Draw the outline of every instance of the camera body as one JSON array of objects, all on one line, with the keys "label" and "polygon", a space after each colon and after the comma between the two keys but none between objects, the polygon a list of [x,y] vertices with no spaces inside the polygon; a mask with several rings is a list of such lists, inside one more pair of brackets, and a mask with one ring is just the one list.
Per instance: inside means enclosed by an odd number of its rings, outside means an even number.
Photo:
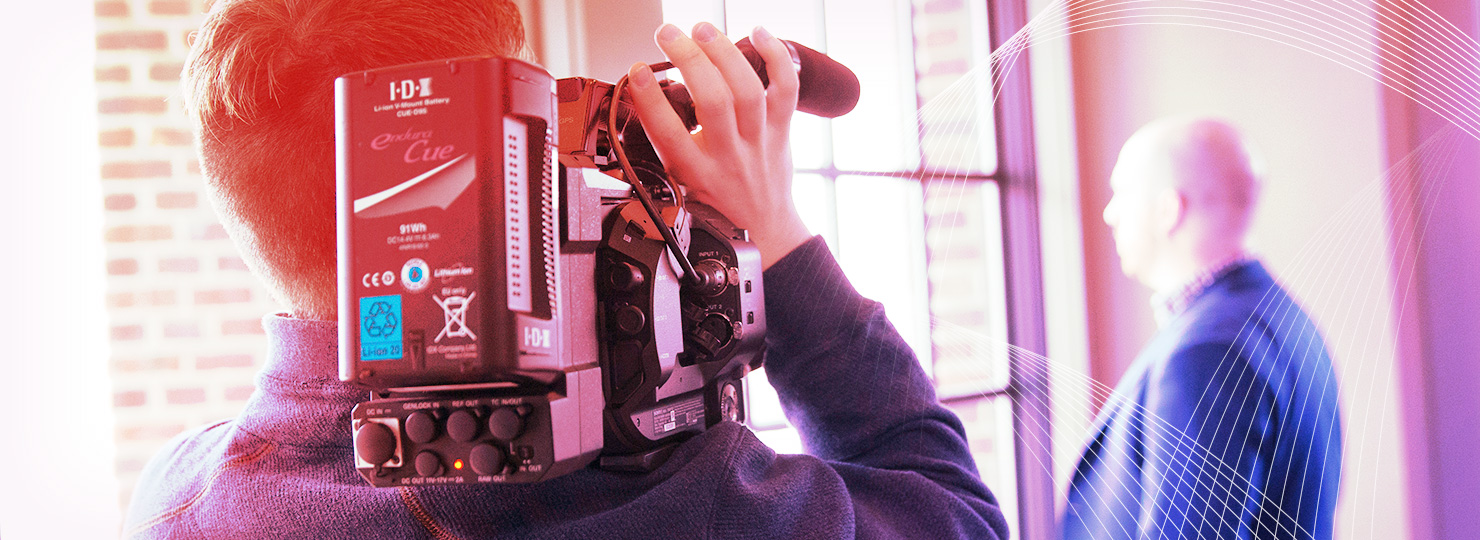
[{"label": "camera body", "polygon": [[[340,345],[340,378],[366,386],[372,398],[351,411],[357,470],[375,486],[542,481],[586,466],[598,459],[605,469],[644,471],[657,467],[677,443],[723,420],[743,420],[742,376],[762,363],[765,321],[760,255],[746,234],[713,209],[688,201],[672,187],[634,119],[618,138],[599,119],[629,106],[611,98],[613,85],[590,79],[555,79],[537,66],[513,59],[482,57],[445,60],[352,73],[336,80]],[[638,202],[629,186],[602,171],[619,168],[612,146],[623,144],[639,177],[623,180],[651,185],[661,193],[652,212]],[[686,275],[660,228],[668,228],[701,279]]]}]

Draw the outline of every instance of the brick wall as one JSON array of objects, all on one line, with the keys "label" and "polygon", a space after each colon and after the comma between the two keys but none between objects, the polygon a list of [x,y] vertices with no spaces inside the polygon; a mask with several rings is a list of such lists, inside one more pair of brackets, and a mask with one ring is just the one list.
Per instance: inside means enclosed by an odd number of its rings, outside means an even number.
[{"label": "brick wall", "polygon": [[206,202],[189,122],[182,108],[178,79],[192,33],[207,8],[200,0],[107,0],[95,2],[98,108],[109,318],[120,502],[125,508],[140,469],[162,444],[187,429],[236,415],[253,389],[253,376],[265,350],[260,317],[278,309],[245,266]]}]

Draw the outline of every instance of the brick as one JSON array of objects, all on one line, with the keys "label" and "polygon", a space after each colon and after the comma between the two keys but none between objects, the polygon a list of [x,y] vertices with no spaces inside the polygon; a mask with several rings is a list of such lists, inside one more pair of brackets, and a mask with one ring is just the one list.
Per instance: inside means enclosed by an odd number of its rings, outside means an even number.
[{"label": "brick", "polygon": [[167,37],[164,31],[124,31],[100,33],[97,37],[97,50],[164,50],[167,46]]},{"label": "brick", "polygon": [[125,427],[119,430],[121,439],[134,441],[143,440],[151,440],[168,439],[184,431],[185,427],[183,424],[159,424],[155,425],[146,425]]},{"label": "brick", "polygon": [[244,320],[226,321],[222,323],[221,332],[225,335],[257,335],[264,334],[265,332],[259,319],[252,319],[248,320]]},{"label": "brick", "polygon": [[127,2],[123,1],[100,1],[95,3],[95,16],[101,18],[124,18],[129,16],[129,7]]},{"label": "brick", "polygon": [[182,15],[190,15],[195,13],[190,2],[179,0],[157,0],[150,2],[148,8],[150,14],[155,15],[175,16]]},{"label": "brick", "polygon": [[195,208],[197,205],[198,195],[194,192],[164,192],[156,195],[156,206],[161,209],[184,209]]},{"label": "brick", "polygon": [[204,388],[181,388],[179,389],[170,389],[166,391],[166,403],[174,405],[185,404],[195,404],[204,402],[206,398],[206,394]]},{"label": "brick", "polygon": [[145,293],[142,296],[143,301],[153,306],[165,306],[177,304],[177,295],[175,291],[171,290],[158,290]]},{"label": "brick", "polygon": [[109,308],[125,308],[134,306],[136,302],[136,296],[132,293],[123,292],[125,293],[111,293],[107,295],[106,304]]},{"label": "brick", "polygon": [[954,44],[958,41],[959,37],[958,32],[954,29],[945,29],[929,32],[924,40],[926,47],[937,47]]},{"label": "brick", "polygon": [[194,303],[198,305],[206,305],[232,303],[249,302],[252,296],[250,289],[242,288],[238,289],[222,289],[201,291],[197,291],[194,295]]},{"label": "brick", "polygon": [[135,141],[135,135],[133,130],[128,128],[103,131],[99,132],[99,145],[102,147],[125,147],[132,146]]},{"label": "brick", "polygon": [[110,329],[110,338],[115,341],[136,340],[143,338],[144,331],[142,325],[126,325],[122,326],[115,326]]},{"label": "brick", "polygon": [[122,243],[167,240],[173,237],[172,230],[168,225],[136,226],[120,226],[109,228],[105,233],[105,241],[110,242]]},{"label": "brick", "polygon": [[155,96],[151,97],[124,97],[99,100],[99,114],[158,114],[166,112],[168,107],[164,97]]},{"label": "brick", "polygon": [[229,238],[224,227],[219,222],[200,228],[194,238],[196,240],[224,240]]},{"label": "brick", "polygon": [[157,63],[152,65],[150,69],[150,79],[156,81],[175,81],[179,80],[183,69],[183,63],[179,62],[171,63]]},{"label": "brick", "polygon": [[991,438],[973,438],[968,441],[970,451],[975,454],[988,453],[995,451],[996,441]]},{"label": "brick", "polygon": [[945,61],[935,62],[930,65],[924,74],[928,76],[965,74],[969,69],[968,61],[964,59],[954,59]]},{"label": "brick", "polygon": [[961,227],[970,222],[970,218],[962,212],[944,212],[939,214],[928,216],[926,226],[930,228],[938,228],[942,227],[957,228]]},{"label": "brick", "polygon": [[137,273],[139,266],[136,259],[128,258],[126,259],[115,259],[107,261],[107,271],[108,275],[120,276],[123,275],[132,275]]},{"label": "brick", "polygon": [[[188,147],[193,146],[195,139],[194,135],[191,131],[187,130],[168,128],[156,128],[153,132],[151,139],[151,144],[158,146],[173,146]],[[194,172],[198,175],[198,170]]]},{"label": "brick", "polygon": [[158,269],[161,272],[174,273],[193,273],[199,271],[199,260],[195,258],[187,258],[167,258],[159,260]]},{"label": "brick", "polygon": [[218,269],[222,270],[245,271],[249,271],[250,270],[245,261],[239,257],[222,257],[218,259]]},{"label": "brick", "polygon": [[978,414],[978,407],[976,401],[968,401],[963,403],[954,403],[946,406],[953,412],[954,412],[963,423],[970,423],[976,421]]},{"label": "brick", "polygon": [[122,391],[114,393],[114,407],[137,407],[147,404],[147,394],[143,391]]},{"label": "brick", "polygon": [[228,368],[251,367],[253,364],[253,359],[251,355],[245,354],[228,355],[206,356],[197,358],[196,363],[196,369],[209,369]]},{"label": "brick", "polygon": [[137,205],[136,197],[132,194],[123,193],[125,194],[113,194],[105,196],[104,201],[104,208],[109,211],[124,211],[134,209]]},{"label": "brick", "polygon": [[224,393],[226,401],[244,401],[248,399],[256,389],[252,386],[237,386],[225,389]]},{"label": "brick", "polygon": [[178,357],[154,357],[150,358],[121,358],[113,360],[113,366],[114,370],[124,372],[163,371],[172,371],[178,369],[179,365],[179,361]]},{"label": "brick", "polygon": [[949,13],[960,11],[964,8],[961,0],[931,0],[924,3],[923,11],[928,14]]},{"label": "brick", "polygon": [[171,171],[171,167],[169,161],[125,161],[104,163],[101,172],[103,179],[130,179],[145,178],[168,177]]},{"label": "brick", "polygon": [[121,473],[140,473],[148,461],[144,458],[122,458],[116,461],[115,468],[116,472]]},{"label": "brick", "polygon": [[95,69],[95,80],[98,82],[129,82],[131,76],[129,67],[125,66],[111,66],[109,67],[100,67]]},{"label": "brick", "polygon": [[188,174],[195,175],[201,175],[202,172],[199,160],[195,159],[190,159],[186,164],[186,169]]},{"label": "brick", "polygon": [[197,338],[201,335],[198,324],[194,323],[166,323],[163,329],[164,337],[173,339],[184,338]]}]

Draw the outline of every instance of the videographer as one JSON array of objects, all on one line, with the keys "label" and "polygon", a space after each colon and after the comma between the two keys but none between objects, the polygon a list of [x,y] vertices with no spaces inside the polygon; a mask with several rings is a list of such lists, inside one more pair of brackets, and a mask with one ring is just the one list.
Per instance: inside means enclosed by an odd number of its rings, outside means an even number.
[{"label": "videographer", "polygon": [[709,24],[698,25],[692,39],[670,25],[657,31],[658,45],[685,76],[703,129],[691,134],[682,126],[645,65],[633,66],[630,85],[641,120],[670,173],[696,200],[710,204],[753,235],[763,257],[768,325],[767,373],[811,455],[776,455],[742,425],[724,421],[682,444],[662,466],[646,475],[589,468],[541,483],[383,488],[369,487],[355,471],[348,412],[369,393],[337,378],[334,114],[333,79],[341,74],[399,64],[472,55],[518,56],[524,49],[517,10],[509,2],[486,0],[415,2],[388,0],[217,0],[196,38],[184,74],[189,107],[199,127],[201,161],[211,201],[251,267],[289,310],[263,319],[271,347],[255,393],[238,418],[184,433],[154,458],[139,481],[124,536],[143,538],[957,538],[1005,538],[1007,528],[994,497],[978,478],[958,418],[939,405],[919,364],[877,304],[856,294],[821,240],[807,233],[791,200],[790,120],[797,101],[797,78],[783,44],[759,28],[751,38],[769,66],[770,88],[765,88],[732,43]]}]

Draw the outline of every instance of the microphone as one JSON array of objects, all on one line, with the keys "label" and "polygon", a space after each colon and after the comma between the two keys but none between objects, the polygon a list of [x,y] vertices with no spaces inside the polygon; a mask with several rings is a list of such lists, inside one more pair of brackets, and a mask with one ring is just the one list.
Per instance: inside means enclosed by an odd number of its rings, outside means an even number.
[{"label": "microphone", "polygon": [[[860,85],[856,75],[845,66],[817,51],[791,41],[781,40],[790,53],[799,81],[797,110],[822,117],[833,118],[848,113],[856,106],[860,93]],[[763,86],[769,86],[769,77],[764,60],[751,42],[748,36],[734,43],[758,74]]]}]

